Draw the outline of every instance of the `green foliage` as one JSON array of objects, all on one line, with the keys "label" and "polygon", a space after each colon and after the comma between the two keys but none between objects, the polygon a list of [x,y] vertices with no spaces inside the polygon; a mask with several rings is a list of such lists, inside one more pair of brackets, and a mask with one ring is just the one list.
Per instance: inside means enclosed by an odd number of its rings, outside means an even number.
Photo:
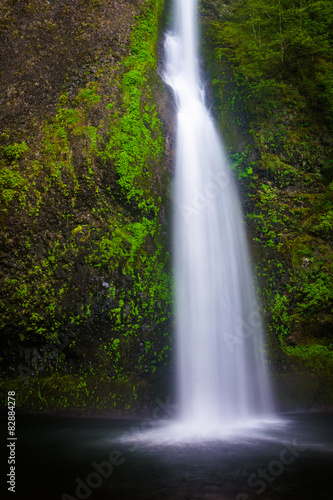
[{"label": "green foliage", "polygon": [[[333,304],[333,281],[332,276],[322,272],[315,275],[313,280],[304,283],[302,288],[303,300],[300,304],[300,309],[304,311],[310,309],[317,311],[322,309],[323,304]],[[333,305],[330,310],[333,314]]]},{"label": "green foliage", "polygon": [[79,91],[78,95],[75,100],[76,105],[81,104],[83,101],[87,109],[89,109],[95,104],[99,103],[101,99],[101,97],[97,92],[98,88],[98,84],[96,82],[92,82],[87,84],[87,86]]},{"label": "green foliage", "polygon": [[251,165],[247,165],[247,150],[246,152],[240,153],[235,153],[230,155],[232,160],[231,167],[232,169],[237,171],[238,178],[239,180],[244,179],[248,179],[252,177],[253,173],[253,161]]},{"label": "green foliage", "polygon": [[10,169],[5,165],[0,165],[0,181],[1,203],[4,207],[8,208],[12,201],[17,197],[21,203],[25,201],[26,195],[27,190],[28,192],[28,183],[26,179],[22,177],[20,173],[18,164],[13,163]]},{"label": "green foliage", "polygon": [[229,60],[234,63],[240,78],[244,80],[251,91],[251,100],[254,106],[259,104],[267,109],[276,107],[276,99],[282,88],[277,76],[291,75],[292,79],[303,79],[303,91],[311,105],[327,105],[327,118],[332,114],[333,76],[333,65],[331,59],[332,42],[331,31],[333,16],[330,0],[294,0],[290,1],[278,0],[237,0],[233,3],[229,17],[223,28],[223,34],[226,45],[219,49],[218,56],[227,55]]},{"label": "green foliage", "polygon": [[5,147],[3,151],[7,157],[11,160],[17,160],[19,159],[29,151],[29,148],[24,141],[21,143],[14,143],[13,145],[9,145]]},{"label": "green foliage", "polygon": [[[164,135],[154,98],[159,82],[155,74],[157,62],[156,48],[159,20],[164,1],[148,0],[134,7],[139,13],[135,26],[130,26],[131,35],[130,47],[123,45],[127,29],[119,37],[119,58],[125,51],[130,55],[116,63],[112,47],[99,54],[91,52],[98,71],[89,74],[88,79],[97,78],[82,88],[75,87],[80,79],[66,81],[57,106],[45,111],[46,119],[42,124],[35,115],[25,130],[34,135],[25,141],[7,146],[2,152],[0,183],[2,195],[1,207],[9,211],[1,220],[7,264],[1,277],[2,290],[0,328],[12,332],[15,345],[36,345],[38,349],[49,342],[57,344],[72,331],[76,332],[74,341],[63,350],[59,348],[55,358],[44,356],[41,363],[33,357],[27,362],[31,377],[6,380],[3,390],[15,387],[20,395],[16,404],[26,410],[112,408],[129,409],[140,395],[140,386],[129,375],[136,373],[142,378],[170,363],[169,324],[172,297],[169,256],[165,248],[167,238],[161,234],[160,207],[167,211],[165,194],[168,180],[163,168]],[[19,223],[20,232],[13,236],[10,225],[13,220]],[[0,137],[6,146],[14,135],[6,132]],[[67,360],[78,359],[75,368]],[[108,53],[106,64],[102,53]],[[21,242],[17,245],[18,234]]]},{"label": "green foliage", "polygon": [[306,367],[311,369],[311,371],[323,376],[332,376],[333,368],[333,345],[331,344],[327,346],[325,345],[314,343],[292,347],[284,345],[283,349],[292,359],[303,362]]},{"label": "green foliage", "polygon": [[[275,185],[280,188],[285,188],[291,185],[295,185],[302,177],[300,173],[293,166],[289,165],[282,160],[277,154],[267,153],[262,153],[261,158],[261,166],[267,170],[271,176],[274,181]],[[274,149],[274,145],[270,144],[270,149]],[[277,140],[277,134],[275,134],[275,140]],[[267,145],[268,141],[265,141]]]},{"label": "green foliage", "polygon": [[[124,112],[118,122],[112,125],[110,141],[106,148],[104,159],[110,158],[114,161],[119,178],[118,182],[129,201],[135,199],[139,208],[150,210],[159,205],[158,198],[152,196],[151,190],[145,181],[144,168],[149,173],[149,164],[158,162],[164,150],[163,128],[159,120],[156,106],[152,101],[151,92],[147,84],[149,77],[150,71],[156,69],[156,48],[158,32],[158,25],[156,21],[161,12],[163,5],[162,1],[148,3],[144,17],[133,29],[131,39],[131,55],[126,58],[124,65],[127,69],[122,79],[123,106]],[[150,103],[143,105],[143,98]]]},{"label": "green foliage", "polygon": [[[204,54],[212,79],[212,85],[222,133],[229,148],[232,166],[237,173],[252,240],[258,281],[268,327],[287,354],[313,370],[318,362],[323,373],[328,373],[329,362],[327,333],[332,326],[332,274],[333,256],[331,243],[332,227],[332,157],[332,33],[333,11],[330,0],[275,1],[249,0],[235,0],[227,3],[202,1],[204,45]],[[244,137],[248,146],[244,149]]]},{"label": "green foliage", "polygon": [[106,376],[88,375],[83,376],[53,373],[47,376],[32,376],[15,379],[4,379],[0,384],[0,394],[1,402],[5,405],[8,399],[8,391],[13,390],[16,394],[16,407],[22,409],[26,412],[47,411],[56,411],[77,410],[81,411],[94,410],[111,410],[118,406],[123,413],[133,407],[138,396],[136,389],[137,380],[121,378],[117,380]]},{"label": "green foliage", "polygon": [[318,216],[317,222],[316,224],[312,226],[312,231],[320,236],[324,238],[329,238],[332,236],[333,232],[333,210],[328,210],[327,213],[322,214]]},{"label": "green foliage", "polygon": [[16,197],[20,204],[24,205],[26,198],[26,193],[28,190],[28,183],[24,176],[22,176],[20,170],[18,162],[22,157],[28,153],[30,149],[24,141],[20,143],[11,144],[4,148],[3,152],[6,158],[12,163],[8,167],[7,162],[0,164],[0,188],[1,204],[7,209]]},{"label": "green foliage", "polygon": [[328,346],[317,344],[309,344],[311,345],[306,345],[295,347],[285,346],[285,350],[292,355],[296,355],[303,359],[308,359],[314,356],[327,356],[333,360],[333,345],[331,344]]},{"label": "green foliage", "polygon": [[289,312],[288,314],[289,300],[286,295],[281,295],[277,293],[274,298],[272,309],[272,317],[273,321],[272,323],[272,327],[282,343],[284,342],[284,340],[290,333],[291,318]]},{"label": "green foliage", "polygon": [[[25,234],[26,254],[19,262],[20,278],[10,272],[6,278],[3,289],[4,296],[11,299],[2,302],[1,327],[14,324],[21,341],[40,337],[40,342],[56,341],[59,333],[70,326],[104,322],[113,335],[111,342],[100,339],[101,345],[96,347],[96,358],[93,365],[82,364],[83,373],[110,373],[120,381],[132,369],[148,374],[156,370],[158,365],[167,362],[167,351],[160,352],[166,346],[164,337],[169,335],[166,324],[170,317],[171,290],[168,254],[162,244],[159,210],[161,206],[161,187],[158,170],[164,150],[164,135],[151,88],[156,82],[156,78],[158,21],[164,2],[148,0],[143,7],[132,31],[129,55],[116,70],[112,85],[119,87],[120,105],[113,100],[108,103],[97,82],[89,82],[71,101],[67,92],[60,95],[58,109],[43,125],[36,159],[24,162],[24,169],[15,162],[10,168],[4,167],[0,182],[7,206],[18,194],[22,207],[21,217],[30,217],[29,231]],[[50,205],[55,205],[52,213],[57,218],[55,231],[40,227],[41,218],[49,209]],[[139,336],[152,344],[152,349],[138,357],[133,355]],[[91,118],[96,109],[97,115],[106,107],[108,111],[98,123]],[[67,353],[63,353],[55,371],[61,371],[66,364]],[[45,245],[36,245],[36,233],[45,240]],[[13,158],[18,159],[18,152],[27,153],[25,149],[17,148]],[[82,212],[82,197],[87,211]],[[43,251],[36,253],[36,246]],[[101,181],[105,174],[107,182]]]}]

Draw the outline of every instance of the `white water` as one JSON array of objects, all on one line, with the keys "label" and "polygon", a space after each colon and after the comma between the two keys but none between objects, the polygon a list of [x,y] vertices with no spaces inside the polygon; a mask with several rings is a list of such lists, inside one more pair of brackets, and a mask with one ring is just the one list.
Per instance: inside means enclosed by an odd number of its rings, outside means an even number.
[{"label": "white water", "polygon": [[200,80],[198,60],[197,0],[175,0],[175,17],[177,21],[174,31],[166,36],[165,46],[167,59],[164,79],[173,89],[178,107],[177,122],[176,166],[174,186],[174,237],[176,304],[176,335],[177,339],[180,416],[182,424],[194,434],[203,433],[217,433],[230,424],[246,424],[255,419],[267,416],[271,410],[270,390],[265,362],[263,343],[262,318],[259,311],[251,279],[251,266],[238,195],[228,165],[221,141],[210,114],[205,105],[203,87]]}]

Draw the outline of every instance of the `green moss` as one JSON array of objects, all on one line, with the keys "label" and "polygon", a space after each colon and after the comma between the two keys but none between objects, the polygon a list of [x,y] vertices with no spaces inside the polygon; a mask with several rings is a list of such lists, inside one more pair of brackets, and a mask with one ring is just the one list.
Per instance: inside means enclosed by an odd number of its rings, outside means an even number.
[{"label": "green moss", "polygon": [[20,204],[25,204],[27,191],[29,190],[27,180],[20,173],[19,165],[16,163],[12,163],[9,169],[6,165],[0,164],[0,180],[1,204],[4,208],[8,208],[14,199],[18,196]]},{"label": "green moss", "polygon": [[158,32],[158,19],[162,11],[163,3],[161,0],[157,2],[147,2],[144,15],[133,29],[131,37],[131,55],[127,57],[124,63],[126,70],[121,82],[124,112],[117,122],[112,122],[110,141],[105,150],[104,159],[110,158],[114,161],[118,176],[118,183],[129,201],[134,199],[138,204],[139,208],[149,210],[159,209],[159,198],[152,196],[149,178],[149,165],[154,164],[161,160],[164,149],[163,127],[159,119],[156,106],[152,100],[151,91],[149,87],[150,73],[156,70],[157,61],[156,54],[156,48]]},{"label": "green moss", "polygon": [[[229,153],[232,167],[237,173],[256,264],[256,277],[259,283],[258,291],[263,303],[270,336],[296,364],[300,363],[307,370],[332,374],[329,350],[332,321],[332,275],[333,255],[331,243],[332,223],[332,199],[330,159],[332,155],[332,134],[330,88],[331,77],[327,64],[330,52],[326,43],[321,48],[323,57],[314,57],[306,63],[307,54],[298,47],[305,64],[294,67],[294,63],[299,60],[293,51],[306,31],[310,30],[302,43],[316,44],[316,34],[309,28],[315,26],[321,16],[318,11],[311,13],[312,24],[302,24],[296,38],[291,38],[283,48],[283,61],[279,60],[280,44],[275,44],[277,33],[273,28],[279,7],[285,20],[294,17],[298,7],[270,2],[265,6],[253,1],[210,6],[204,2],[202,12],[204,55],[212,81],[214,107]],[[328,77],[327,86],[319,89],[317,76],[322,64]],[[283,37],[294,24],[283,24]],[[303,13],[303,21],[309,14],[311,8],[309,3]],[[323,9],[328,9],[328,1],[322,4]],[[310,73],[304,68],[318,68]],[[327,27],[322,35],[327,38]],[[315,87],[319,94],[313,94]]]},{"label": "green moss", "polygon": [[90,376],[82,376],[53,374],[45,377],[27,377],[23,379],[7,379],[2,381],[0,385],[1,400],[5,407],[9,391],[15,391],[16,409],[28,412],[35,412],[72,411],[85,412],[90,409],[95,411],[102,410],[112,410],[118,406],[120,411],[129,410],[133,405],[135,410],[135,401],[137,397],[135,381],[125,379],[116,381],[108,377],[97,378]]},{"label": "green moss", "polygon": [[[144,5],[132,31],[128,58],[112,70],[112,88],[117,87],[120,103],[113,94],[107,97],[99,79],[76,91],[76,96],[62,91],[55,114],[44,122],[32,155],[28,157],[26,148],[17,148],[11,169],[7,169],[8,153],[4,159],[3,187],[13,191],[6,201],[7,205],[15,202],[15,196],[20,192],[21,208],[20,217],[29,219],[29,227],[24,236],[26,255],[19,259],[20,280],[10,272],[4,281],[1,322],[2,329],[14,325],[21,343],[28,340],[36,343],[57,342],[59,332],[102,325],[112,337],[110,342],[104,337],[93,341],[93,353],[83,357],[79,332],[77,338],[78,344],[61,353],[62,359],[56,364],[51,360],[37,369],[29,359],[26,366],[41,379],[47,370],[71,370],[66,362],[77,348],[82,360],[82,374],[105,376],[109,372],[115,379],[124,380],[129,372],[152,373],[157,370],[157,363],[167,363],[170,350],[163,350],[169,334],[167,324],[171,315],[172,288],[170,283],[169,258],[162,236],[159,212],[162,205],[159,169],[163,161],[164,143],[163,127],[159,118],[152,88],[156,83],[156,48],[159,22],[164,2],[148,0]],[[136,350],[140,340],[152,342],[152,349],[142,355]],[[109,68],[100,67],[97,73],[106,75]],[[37,403],[46,407],[46,402],[42,399]],[[72,405],[66,391],[67,404]],[[43,399],[43,390],[38,388]]]},{"label": "green moss", "polygon": [[29,150],[29,148],[25,142],[24,141],[21,143],[14,143],[13,145],[9,145],[3,149],[4,154],[11,160],[17,160],[19,159],[26,154]]},{"label": "green moss", "polygon": [[81,103],[85,104],[86,109],[90,109],[91,106],[100,102],[101,98],[101,97],[97,92],[98,88],[98,84],[95,82],[90,82],[92,83],[88,83],[86,87],[80,90],[75,100],[75,104],[77,105]]},{"label": "green moss", "polygon": [[331,344],[328,346],[313,342],[313,343],[306,345],[294,346],[296,347],[286,346],[283,347],[284,351],[290,356],[293,361],[302,362],[303,366],[320,375],[325,376],[333,376],[333,345]]}]

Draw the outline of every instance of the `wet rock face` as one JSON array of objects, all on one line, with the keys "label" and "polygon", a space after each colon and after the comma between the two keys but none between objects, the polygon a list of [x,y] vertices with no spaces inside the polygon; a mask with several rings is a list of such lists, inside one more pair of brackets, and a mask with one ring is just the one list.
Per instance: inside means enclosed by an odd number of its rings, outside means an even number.
[{"label": "wet rock face", "polygon": [[56,111],[59,94],[65,87],[71,94],[90,81],[94,81],[97,70],[97,64],[111,65],[120,61],[127,54],[131,27],[134,22],[134,18],[140,11],[143,1],[121,1],[116,2],[106,1],[86,2],[81,0],[67,1],[31,1],[2,1],[1,46],[0,52],[2,72],[0,78],[1,95],[0,100],[2,129],[15,127],[15,139],[18,132],[26,134],[26,128],[33,120],[42,121],[47,114]]},{"label": "wet rock face", "polygon": [[[267,328],[271,372],[277,374],[296,372],[321,377],[325,391],[333,374],[332,333],[332,237],[332,169],[328,167],[331,163],[332,147],[332,125],[325,106],[320,107],[311,100],[304,89],[302,79],[287,68],[274,80],[275,89],[272,101],[262,93],[267,75],[250,78],[247,65],[248,58],[242,59],[240,45],[244,48],[251,42],[245,36],[239,46],[238,40],[243,28],[242,23],[233,12],[234,6],[215,2],[202,2],[201,16],[203,41],[203,59],[209,85],[206,94],[228,150],[230,165],[238,182],[254,265],[254,271]],[[326,405],[332,405],[331,394],[328,389],[325,393]],[[314,70],[312,85],[316,86]]]},{"label": "wet rock face", "polygon": [[[126,1],[6,1],[2,2],[0,31],[1,47],[0,106],[1,134],[0,141],[1,232],[0,245],[1,258],[0,281],[3,292],[1,303],[1,343],[4,351],[3,368],[9,375],[18,375],[20,364],[32,371],[33,375],[47,374],[50,369],[72,373],[106,374],[116,379],[130,376],[149,377],[159,369],[164,371],[169,359],[171,300],[169,249],[169,183],[173,154],[172,114],[167,104],[166,90],[156,71],[158,38],[163,6],[163,1],[140,0]],[[32,357],[27,356],[27,350],[38,352],[44,361],[34,370]],[[53,349],[42,349],[50,343]]]}]

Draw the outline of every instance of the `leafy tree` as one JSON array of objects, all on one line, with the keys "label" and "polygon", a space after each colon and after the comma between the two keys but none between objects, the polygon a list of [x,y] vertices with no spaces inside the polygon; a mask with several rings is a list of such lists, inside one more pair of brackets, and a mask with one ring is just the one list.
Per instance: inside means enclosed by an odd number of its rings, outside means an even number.
[{"label": "leafy tree", "polygon": [[333,111],[333,71],[332,52],[333,30],[333,6],[331,0],[235,0],[231,5],[231,10],[224,28],[224,38],[227,45],[221,49],[221,55],[226,53],[238,68],[240,74],[248,81],[253,83],[253,87],[257,94],[263,91],[269,94],[276,86],[276,80],[283,79],[300,86],[306,98],[319,109],[325,107],[330,118]]}]

